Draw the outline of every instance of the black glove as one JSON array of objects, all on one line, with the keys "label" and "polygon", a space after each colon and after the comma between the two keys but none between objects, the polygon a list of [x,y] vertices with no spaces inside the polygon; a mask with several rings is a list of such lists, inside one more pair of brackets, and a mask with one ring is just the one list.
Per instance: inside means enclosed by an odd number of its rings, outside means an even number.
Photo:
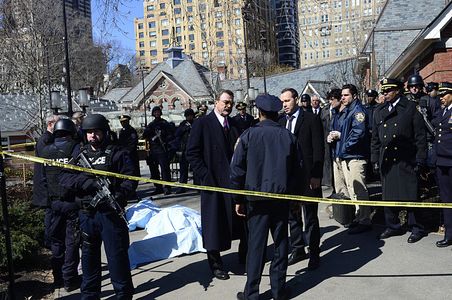
[{"label": "black glove", "polygon": [[89,193],[97,192],[100,188],[96,178],[91,176],[86,179],[82,186],[82,190]]},{"label": "black glove", "polygon": [[372,164],[372,168],[375,175],[379,175],[380,173],[380,171],[379,164],[376,162]]}]

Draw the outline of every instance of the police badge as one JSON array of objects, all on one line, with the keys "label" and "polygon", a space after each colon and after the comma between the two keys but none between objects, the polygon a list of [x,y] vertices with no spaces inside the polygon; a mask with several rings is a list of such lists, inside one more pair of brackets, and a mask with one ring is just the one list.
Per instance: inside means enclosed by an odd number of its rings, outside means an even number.
[{"label": "police badge", "polygon": [[356,114],[355,112],[354,118],[355,118],[357,122],[362,123],[365,119],[365,114],[362,112],[357,112]]}]

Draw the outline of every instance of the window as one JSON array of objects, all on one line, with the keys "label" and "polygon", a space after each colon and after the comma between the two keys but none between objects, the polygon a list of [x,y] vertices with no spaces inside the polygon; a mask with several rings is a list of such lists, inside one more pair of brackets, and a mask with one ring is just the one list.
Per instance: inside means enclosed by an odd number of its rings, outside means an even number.
[{"label": "window", "polygon": [[189,41],[194,41],[194,34],[189,34]]},{"label": "window", "polygon": [[150,37],[156,37],[157,35],[156,31],[150,31],[149,34]]},{"label": "window", "polygon": [[150,47],[156,47],[157,43],[156,45],[156,41],[150,41]]},{"label": "window", "polygon": [[217,11],[215,14],[215,15],[217,18],[221,18],[223,15],[221,11]]},{"label": "window", "polygon": [[224,47],[224,41],[220,40],[221,41],[217,41],[216,44],[217,47],[222,48]]},{"label": "window", "polygon": [[192,12],[193,11],[193,7],[191,6],[187,6],[187,12]]},{"label": "window", "polygon": [[138,36],[140,37],[138,38],[144,38],[144,33],[143,32],[139,32]]},{"label": "window", "polygon": [[234,23],[236,26],[240,26],[241,22],[241,20],[240,19],[236,19],[235,18]]},{"label": "window", "polygon": [[167,29],[163,29],[162,32],[162,36],[166,36],[169,35],[169,30]]},{"label": "window", "polygon": [[217,56],[220,57],[224,57],[225,56],[225,52],[223,51],[217,51]]},{"label": "window", "polygon": [[155,8],[155,6],[153,5],[148,5],[147,7],[147,11],[153,11]]},{"label": "window", "polygon": [[189,50],[195,50],[195,44],[190,44],[189,46]]},{"label": "window", "polygon": [[162,39],[162,45],[165,46],[169,45],[169,39]]},{"label": "window", "polygon": [[223,22],[219,21],[215,23],[216,28],[220,29],[223,28]]},{"label": "window", "polygon": [[161,21],[161,25],[164,26],[168,26],[169,24],[169,23],[168,19],[162,19]]},{"label": "window", "polygon": [[143,23],[139,23],[138,25],[138,29],[143,29]]},{"label": "window", "polygon": [[202,53],[202,57],[204,58],[208,58],[208,52],[207,51],[203,51]]},{"label": "window", "polygon": [[180,14],[181,14],[181,8],[174,8],[174,14],[177,14],[175,15]]},{"label": "window", "polygon": [[223,35],[223,31],[217,31],[216,34],[217,39],[218,38],[222,38],[224,34]]},{"label": "window", "polygon": [[154,21],[152,21],[148,23],[149,28],[155,28],[156,26],[156,22]]},{"label": "window", "polygon": [[206,42],[202,42],[202,48],[205,49],[207,48],[207,43]]},{"label": "window", "polygon": [[150,53],[151,56],[157,56],[157,50],[151,50]]},{"label": "window", "polygon": [[145,55],[145,51],[144,50],[140,50],[139,54],[140,56],[144,56]]},{"label": "window", "polygon": [[144,41],[140,41],[139,44],[139,48],[143,48],[144,46]]},{"label": "window", "polygon": [[174,5],[180,5],[181,4],[181,0],[173,0]]},{"label": "window", "polygon": [[175,19],[175,23],[177,24],[181,24],[181,17],[180,19],[179,17]]},{"label": "window", "polygon": [[237,44],[240,45],[242,44],[242,39],[241,38],[237,38],[236,41]]},{"label": "window", "polygon": [[153,65],[158,64],[158,60],[152,60],[151,63]]},{"label": "window", "polygon": [[165,3],[160,3],[159,5],[160,9],[165,9]]},{"label": "window", "polygon": [[179,25],[178,27],[176,27],[175,31],[177,32],[175,33],[179,33],[177,34],[181,33],[181,28]]},{"label": "window", "polygon": [[182,37],[181,36],[177,36],[176,38],[176,42],[179,43],[183,42],[182,41]]}]

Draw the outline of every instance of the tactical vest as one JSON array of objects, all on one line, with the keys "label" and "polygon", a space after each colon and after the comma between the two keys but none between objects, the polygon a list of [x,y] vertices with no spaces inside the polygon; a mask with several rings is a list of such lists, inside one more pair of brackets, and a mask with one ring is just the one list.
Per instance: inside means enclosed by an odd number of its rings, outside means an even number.
[{"label": "tactical vest", "polygon": [[[78,144],[76,141],[68,141],[60,146],[56,146],[55,143],[49,145],[42,149],[42,157],[49,159],[53,161],[67,164],[71,160],[74,147]],[[50,165],[45,165],[45,170],[46,178],[48,186],[48,193],[50,201],[58,200],[71,201],[74,199],[62,199],[64,194],[64,190],[61,186],[59,182],[60,175],[63,169],[59,167]]]}]

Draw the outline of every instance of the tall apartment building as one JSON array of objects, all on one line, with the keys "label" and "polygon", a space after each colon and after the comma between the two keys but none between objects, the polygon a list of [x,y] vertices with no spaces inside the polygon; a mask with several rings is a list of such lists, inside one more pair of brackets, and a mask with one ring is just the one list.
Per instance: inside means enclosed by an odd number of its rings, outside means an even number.
[{"label": "tall apartment building", "polygon": [[276,29],[278,48],[278,52],[279,64],[291,66],[296,69],[299,68],[300,63],[298,19],[297,0],[275,0],[276,20],[277,27]]},{"label": "tall apartment building", "polygon": [[300,44],[300,53],[301,67],[306,67],[347,58],[356,57],[364,44],[386,1],[382,0],[307,0],[298,2]]},{"label": "tall apartment building", "polygon": [[214,71],[218,70],[227,78],[245,78],[245,51],[244,44],[245,40],[244,23],[242,8],[247,2],[252,8],[248,10],[251,14],[247,29],[247,42],[248,48],[262,49],[261,37],[264,35],[265,50],[275,53],[275,37],[269,32],[274,32],[270,25],[275,23],[272,18],[268,0],[255,0],[251,1],[233,0],[229,1],[209,0],[145,0],[143,4],[144,8],[144,18],[135,20],[136,54],[138,63],[150,68],[164,60],[167,56],[166,50],[172,46],[179,46],[183,48],[184,54],[189,55],[195,61]]}]

